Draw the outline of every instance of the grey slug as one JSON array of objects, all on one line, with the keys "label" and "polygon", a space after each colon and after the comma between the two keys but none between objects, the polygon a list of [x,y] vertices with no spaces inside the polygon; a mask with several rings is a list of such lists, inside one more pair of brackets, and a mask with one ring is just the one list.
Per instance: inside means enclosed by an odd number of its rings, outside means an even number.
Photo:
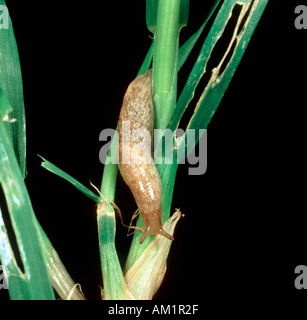
[{"label": "grey slug", "polygon": [[173,237],[163,230],[162,223],[161,184],[161,180],[159,174],[152,157],[152,141],[154,125],[154,113],[152,91],[152,74],[151,69],[139,76],[133,81],[129,85],[124,97],[118,124],[119,150],[119,168],[121,175],[133,194],[136,203],[140,211],[144,221],[145,229],[140,241],[141,244],[148,235],[160,234],[169,239],[174,241]]}]

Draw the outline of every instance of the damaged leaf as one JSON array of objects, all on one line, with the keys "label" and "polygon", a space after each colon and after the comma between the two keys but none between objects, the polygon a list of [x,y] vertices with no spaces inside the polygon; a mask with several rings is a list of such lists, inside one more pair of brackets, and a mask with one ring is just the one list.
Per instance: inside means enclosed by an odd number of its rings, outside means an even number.
[{"label": "damaged leaf", "polygon": [[[159,288],[163,280],[166,270],[166,262],[172,242],[166,238],[160,235],[157,235],[133,265],[127,272],[125,276],[125,280],[129,290],[136,300],[151,300]],[[174,234],[174,230],[177,223],[182,215],[178,209],[166,222],[163,227],[165,231],[172,235]]]}]

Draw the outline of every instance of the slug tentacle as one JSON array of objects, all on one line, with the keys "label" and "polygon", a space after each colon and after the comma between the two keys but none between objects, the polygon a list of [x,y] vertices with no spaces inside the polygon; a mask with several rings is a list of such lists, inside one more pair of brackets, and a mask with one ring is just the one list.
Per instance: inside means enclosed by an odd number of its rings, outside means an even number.
[{"label": "slug tentacle", "polygon": [[144,220],[145,228],[145,230],[140,240],[140,243],[144,243],[143,242],[148,235],[157,234],[159,234],[167,238],[172,241],[174,240],[174,237],[170,235],[166,232],[163,230],[161,218],[162,214],[161,206],[158,211],[150,214],[143,214],[142,216]]},{"label": "slug tentacle", "polygon": [[142,243],[149,234],[159,234],[164,236],[171,240],[175,239],[163,230],[162,224],[161,185],[161,180],[159,174],[152,157],[152,141],[154,125],[154,114],[152,94],[152,74],[150,70],[135,79],[129,86],[125,95],[120,113],[118,125],[119,147],[119,169],[124,180],[130,189],[143,218],[145,225],[145,231],[141,238],[140,243]]}]

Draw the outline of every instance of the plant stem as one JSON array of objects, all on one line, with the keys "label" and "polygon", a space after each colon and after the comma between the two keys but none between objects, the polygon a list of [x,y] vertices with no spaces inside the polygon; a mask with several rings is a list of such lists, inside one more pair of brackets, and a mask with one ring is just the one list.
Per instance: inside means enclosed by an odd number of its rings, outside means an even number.
[{"label": "plant stem", "polygon": [[104,290],[103,299],[110,300],[117,300],[130,299],[132,298],[126,285],[117,254],[115,246],[115,212],[111,205],[105,202],[101,202],[98,206],[97,212],[97,216],[99,240],[99,247]]},{"label": "plant stem", "polygon": [[180,0],[172,0],[162,1],[160,0],[158,8],[157,21],[155,36],[153,67],[153,93],[155,108],[155,128],[165,129],[169,120],[176,103],[177,79],[177,74],[176,70],[179,42],[179,26]]},{"label": "plant stem", "polygon": [[[162,1],[160,0],[158,10],[154,47],[153,68],[153,90],[155,113],[155,128],[165,129],[168,123],[170,117],[176,104],[177,88],[177,59],[179,47],[179,33],[180,29],[179,24],[180,0],[172,0]],[[165,222],[169,216],[177,167],[176,162],[172,165],[163,163],[157,167],[161,176],[163,193],[162,200],[162,212],[163,222]],[[138,244],[142,233],[136,230],[132,242],[126,263],[125,270],[128,270],[138,258],[154,238],[154,236],[147,237],[142,245]],[[144,228],[143,218],[140,215],[137,224],[138,227]],[[161,137],[157,136],[158,142]],[[168,172],[168,176],[163,173]]]}]

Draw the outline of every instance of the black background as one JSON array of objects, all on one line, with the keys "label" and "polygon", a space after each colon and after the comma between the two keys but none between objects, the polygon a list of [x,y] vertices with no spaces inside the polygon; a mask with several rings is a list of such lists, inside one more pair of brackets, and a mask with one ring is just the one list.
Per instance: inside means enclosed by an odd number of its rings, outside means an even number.
[{"label": "black background", "polygon": [[[307,72],[306,49],[307,30],[296,30],[294,26],[294,8],[303,1],[270,1],[232,81],[208,129],[208,167],[204,176],[188,176],[188,165],[179,166],[172,208],[180,207],[185,216],[178,224],[168,262],[168,270],[163,284],[155,298],[162,299],[298,299],[307,297],[307,292],[294,288],[295,266],[302,264],[307,265],[305,214],[305,124],[306,76]],[[23,77],[27,124],[27,185],[36,215],[74,280],[80,283],[88,299],[99,299],[100,271],[95,205],[66,182],[41,168],[37,153],[43,156],[87,186],[90,180],[99,187],[103,169],[98,156],[102,143],[98,138],[102,129],[115,127],[125,90],[136,74],[151,43],[150,35],[145,22],[145,1],[112,1],[107,4],[96,1],[68,1],[58,3],[38,1],[6,1],[13,23],[19,51]],[[188,25],[181,33],[181,41],[185,40],[198,29],[213,1],[192,1]],[[124,212],[126,222],[136,207],[128,189],[119,178],[116,203]],[[126,230],[118,222],[117,235],[117,247],[120,260],[124,263],[131,238],[126,238]],[[197,55],[198,47],[179,76],[179,91]]]}]

